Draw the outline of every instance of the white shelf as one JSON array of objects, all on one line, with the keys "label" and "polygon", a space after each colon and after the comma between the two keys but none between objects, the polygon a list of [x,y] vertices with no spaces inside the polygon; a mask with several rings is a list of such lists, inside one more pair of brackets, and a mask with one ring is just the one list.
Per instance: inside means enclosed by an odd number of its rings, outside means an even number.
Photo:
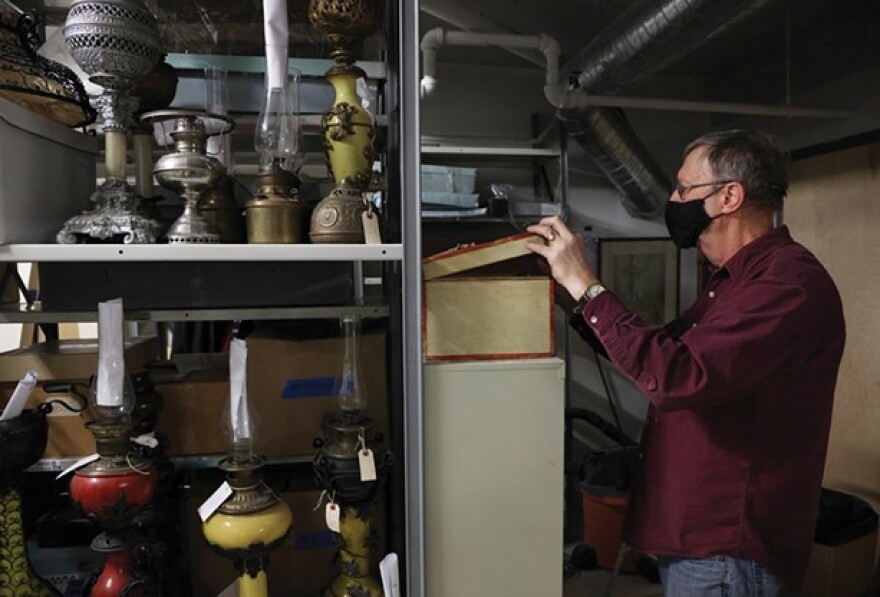
[{"label": "white shelf", "polygon": [[403,256],[402,244],[365,245],[361,244],[210,244],[198,245],[179,244],[149,245],[91,244],[69,245],[39,244],[0,245],[0,262],[137,262],[196,261],[400,261]]},{"label": "white shelf", "polygon": [[[178,469],[196,469],[217,468],[219,461],[227,456],[226,455],[218,455],[171,456],[170,459]],[[25,470],[25,472],[59,472],[65,470],[83,457],[50,458],[42,458],[33,465]],[[266,458],[267,465],[280,464],[311,463],[315,455],[309,454],[308,455],[273,457]]]},{"label": "white shelf", "polygon": [[518,147],[496,147],[474,146],[428,145],[421,145],[422,154],[444,156],[474,156],[497,157],[542,158],[560,158],[561,152],[557,149]]},{"label": "white shelf", "polygon": [[[356,315],[363,318],[383,318],[389,315],[389,306],[382,304],[366,304],[364,305],[343,305],[288,307],[201,308],[173,309],[127,310],[124,315],[125,321],[148,322],[248,320],[308,319],[334,319],[344,315]],[[95,322],[98,315],[96,311],[44,311],[37,302],[32,308],[25,305],[9,305],[0,307],[0,323],[24,323]]]}]

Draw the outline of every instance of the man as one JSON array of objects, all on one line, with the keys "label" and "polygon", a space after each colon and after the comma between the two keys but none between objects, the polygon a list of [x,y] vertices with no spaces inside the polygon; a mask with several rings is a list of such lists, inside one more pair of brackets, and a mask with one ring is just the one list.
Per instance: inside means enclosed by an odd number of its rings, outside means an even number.
[{"label": "man", "polygon": [[785,595],[799,588],[809,557],[817,515],[836,380],[846,335],[840,297],[828,273],[807,249],[793,241],[786,227],[773,228],[774,213],[781,209],[788,186],[785,156],[773,140],[763,133],[736,130],[706,134],[689,144],[664,216],[672,239],[680,248],[698,246],[714,270],[693,306],[662,328],[648,327],[603,286],[587,261],[582,239],[568,230],[559,217],[545,219],[528,229],[546,238],[546,244],[531,244],[530,249],[546,258],[555,279],[578,303],[575,311],[607,352],[609,359],[643,391],[650,403],[643,439],[643,466],[632,492],[625,539],[636,550],[657,555],[666,594],[677,597],[693,595]]}]

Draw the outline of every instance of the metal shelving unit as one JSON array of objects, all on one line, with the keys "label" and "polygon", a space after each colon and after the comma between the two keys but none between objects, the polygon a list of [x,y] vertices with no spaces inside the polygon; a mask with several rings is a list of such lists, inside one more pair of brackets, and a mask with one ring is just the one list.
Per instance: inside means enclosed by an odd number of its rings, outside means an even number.
[{"label": "metal shelving unit", "polygon": [[[136,310],[126,311],[124,315],[127,321],[142,322],[256,320],[305,319],[331,319],[346,315],[354,315],[364,318],[383,318],[388,316],[389,312],[388,304],[377,304],[300,307],[213,308]],[[0,306],[0,323],[24,323],[87,322],[97,321],[97,311],[44,311],[37,301],[32,307],[25,304]]]},{"label": "metal shelving unit", "polygon": [[494,146],[439,145],[423,144],[421,150],[423,155],[448,157],[453,156],[462,156],[470,159],[483,157],[502,158],[517,158],[528,159],[557,158],[561,157],[561,151],[553,148],[512,147]]},{"label": "metal shelving unit", "polygon": [[[88,263],[131,262],[135,271],[138,263],[184,262],[337,261],[351,262],[356,276],[362,273],[362,262],[376,262],[382,265],[384,303],[311,307],[222,309],[204,308],[195,309],[127,311],[126,319],[142,321],[190,321],[235,318],[264,319],[334,318],[343,313],[358,313],[366,317],[388,317],[390,342],[389,387],[393,441],[399,458],[393,474],[398,476],[391,501],[397,528],[394,544],[403,564],[401,580],[406,597],[421,597],[425,594],[424,559],[423,396],[421,334],[421,215],[419,201],[404,200],[420,194],[419,39],[419,2],[407,0],[399,3],[388,3],[386,60],[359,64],[371,78],[384,79],[383,113],[377,114],[377,125],[385,129],[386,165],[388,169],[389,196],[401,198],[390,206],[390,219],[397,224],[391,236],[395,242],[379,245],[190,245],[62,245],[32,244],[0,245],[0,264],[31,263]],[[168,61],[177,68],[200,75],[202,69],[212,64],[259,77],[265,69],[263,59],[191,54],[169,54]],[[16,305],[0,309],[0,323],[42,323],[95,320],[96,312],[51,311]],[[316,59],[290,62],[306,76],[321,77],[332,61]],[[216,456],[174,458],[180,468],[216,466]],[[56,471],[73,463],[67,459],[46,459],[36,465],[37,470]],[[55,6],[56,19],[61,19],[69,7],[69,0],[53,3],[33,0],[44,8]],[[306,131],[316,131],[319,117],[311,114],[305,118]],[[249,117],[241,113],[243,126],[239,134],[247,134]],[[276,462],[301,462],[300,457]],[[194,93],[201,102],[198,88]]]},{"label": "metal shelving unit", "polygon": [[285,244],[223,244],[205,245],[197,244],[151,245],[120,245],[98,244],[66,245],[34,244],[0,245],[0,262],[122,262],[213,261],[217,262],[278,261],[400,261],[403,257],[403,244],[359,245],[348,244],[324,245],[301,244],[297,245]]},{"label": "metal shelving unit", "polygon": [[[216,468],[220,460],[228,456],[224,454],[215,455],[181,456],[173,456],[169,458],[178,469],[199,469]],[[24,472],[60,472],[77,462],[83,457],[71,457],[67,458],[46,458],[40,460],[30,467]],[[299,456],[271,457],[266,459],[268,465],[311,463],[313,458],[312,454]]]}]

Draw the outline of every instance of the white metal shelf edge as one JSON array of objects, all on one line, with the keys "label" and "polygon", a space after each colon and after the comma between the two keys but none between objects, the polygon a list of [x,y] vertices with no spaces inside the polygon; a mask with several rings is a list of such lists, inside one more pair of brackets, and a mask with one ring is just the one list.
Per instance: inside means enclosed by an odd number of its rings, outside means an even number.
[{"label": "white metal shelf edge", "polygon": [[403,249],[401,244],[364,245],[360,244],[257,244],[247,245],[237,244],[189,245],[185,244],[163,245],[115,245],[93,244],[70,245],[32,244],[0,245],[0,262],[146,262],[169,261],[398,261],[402,259]]},{"label": "white metal shelf edge", "polygon": [[502,156],[531,158],[548,157],[558,157],[562,154],[558,149],[536,148],[508,147],[457,146],[433,145],[422,145],[421,150],[423,154],[440,155],[461,155],[484,156]]}]

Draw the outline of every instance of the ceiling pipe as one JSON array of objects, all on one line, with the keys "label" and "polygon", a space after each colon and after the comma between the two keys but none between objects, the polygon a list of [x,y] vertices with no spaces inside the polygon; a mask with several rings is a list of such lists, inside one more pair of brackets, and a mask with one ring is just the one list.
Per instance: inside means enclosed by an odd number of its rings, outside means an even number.
[{"label": "ceiling pipe", "polygon": [[559,78],[559,65],[560,48],[555,39],[545,34],[528,36],[524,35],[493,33],[482,33],[462,31],[448,31],[440,27],[429,30],[423,37],[420,46],[422,51],[423,65],[421,84],[421,94],[424,98],[435,90],[437,84],[436,69],[436,53],[438,48],[443,45],[472,46],[482,47],[491,46],[539,50],[545,57],[545,88],[558,88]]},{"label": "ceiling pipe", "polygon": [[[578,71],[578,87],[587,93],[614,94],[629,85],[668,66],[773,0],[638,0],[610,24],[566,65],[565,71]],[[623,194],[623,205],[631,216],[642,218],[653,218],[663,210],[672,185],[622,117],[619,112],[608,108],[590,107],[563,107],[557,110],[557,115],[577,142],[581,144],[611,182]]]}]

